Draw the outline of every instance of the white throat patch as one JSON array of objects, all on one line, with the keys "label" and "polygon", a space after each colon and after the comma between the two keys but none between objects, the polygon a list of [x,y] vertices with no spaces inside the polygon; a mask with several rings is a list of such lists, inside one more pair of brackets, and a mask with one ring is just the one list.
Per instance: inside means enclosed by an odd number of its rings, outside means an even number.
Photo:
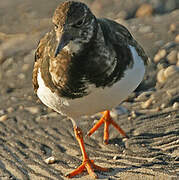
[{"label": "white throat patch", "polygon": [[69,44],[64,47],[64,49],[70,53],[71,54],[77,54],[81,48],[79,44],[77,43],[72,42],[74,41],[70,41]]}]

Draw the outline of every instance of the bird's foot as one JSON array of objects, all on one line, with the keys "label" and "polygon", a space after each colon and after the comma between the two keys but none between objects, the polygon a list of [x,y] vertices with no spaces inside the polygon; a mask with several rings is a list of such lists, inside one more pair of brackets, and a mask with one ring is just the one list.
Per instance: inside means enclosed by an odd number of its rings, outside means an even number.
[{"label": "bird's foot", "polygon": [[77,168],[73,171],[67,175],[66,176],[66,177],[71,178],[74,176],[79,174],[83,172],[83,171],[87,171],[91,177],[97,179],[98,177],[94,171],[95,170],[107,172],[105,171],[109,171],[109,169],[107,168],[103,168],[99,166],[95,165],[93,160],[85,159],[87,160],[83,160],[82,164]]},{"label": "bird's foot", "polygon": [[80,146],[81,152],[82,152],[83,160],[82,164],[80,166],[70,173],[66,175],[66,177],[71,178],[74,176],[79,174],[83,172],[83,171],[87,171],[91,177],[96,178],[98,178],[94,171],[94,170],[103,171],[109,171],[109,169],[107,168],[103,168],[94,164],[94,161],[89,159],[85,149],[83,138],[83,135],[81,129],[78,127],[74,127],[75,136]]},{"label": "bird's foot", "polygon": [[104,122],[104,135],[103,139],[105,144],[108,144],[109,136],[109,125],[112,124],[119,132],[119,133],[125,137],[127,137],[126,133],[122,130],[118,124],[112,119],[110,115],[110,111],[109,110],[102,112],[103,116],[101,118],[90,130],[87,134],[87,136],[91,136]]}]

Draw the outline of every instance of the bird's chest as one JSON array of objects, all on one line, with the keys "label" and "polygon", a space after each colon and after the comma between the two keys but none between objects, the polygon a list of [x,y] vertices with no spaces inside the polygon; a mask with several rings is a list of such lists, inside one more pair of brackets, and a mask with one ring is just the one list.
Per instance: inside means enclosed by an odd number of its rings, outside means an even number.
[{"label": "bird's chest", "polygon": [[[111,85],[110,86],[106,85],[106,86],[97,87],[93,84],[89,85],[88,88],[89,94],[83,97],[74,99],[68,100],[68,104],[69,106],[65,109],[66,113],[73,117],[78,117],[82,115],[91,115],[97,112],[99,112],[110,109],[116,106],[121,103],[124,99],[126,99],[129,94],[135,90],[142,80],[144,76],[145,70],[144,62],[143,62],[141,58],[138,54],[134,47],[130,46],[131,51],[133,59],[133,63],[132,67],[128,67],[124,72],[122,77]],[[117,70],[120,71],[120,69]]]},{"label": "bird's chest", "polygon": [[61,109],[61,107],[66,105],[67,103],[67,101],[65,99],[61,98],[60,97],[58,93],[56,92],[54,92],[46,85],[41,73],[40,68],[38,70],[37,78],[38,86],[39,86],[37,90],[37,95],[42,102],[47,106],[56,111],[63,114],[60,109]]},{"label": "bird's chest", "polygon": [[88,94],[85,95],[78,98],[69,98],[61,96],[58,93],[50,91],[52,90],[46,86],[39,70],[37,78],[39,87],[37,91],[37,95],[44,104],[58,112],[74,118],[77,118],[83,115],[91,115],[98,112],[114,107],[122,101],[137,87],[142,80],[144,75],[145,69],[144,64],[140,57],[137,53],[134,48],[131,47],[132,54],[134,61],[133,66],[125,71],[123,77],[111,86],[97,87],[93,84],[91,85],[87,85]]}]

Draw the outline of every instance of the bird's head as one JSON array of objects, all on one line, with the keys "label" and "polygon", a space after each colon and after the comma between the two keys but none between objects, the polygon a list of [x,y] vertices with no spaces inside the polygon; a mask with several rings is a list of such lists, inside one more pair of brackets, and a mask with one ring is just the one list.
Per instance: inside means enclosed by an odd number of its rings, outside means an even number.
[{"label": "bird's head", "polygon": [[90,10],[84,3],[71,1],[66,1],[60,5],[55,11],[53,18],[53,22],[55,31],[56,33],[57,45],[55,53],[55,57],[59,54],[62,49],[65,48],[73,53],[77,53],[81,49],[84,44],[88,44],[92,39],[94,36],[96,32],[97,24],[95,16],[94,16]]}]

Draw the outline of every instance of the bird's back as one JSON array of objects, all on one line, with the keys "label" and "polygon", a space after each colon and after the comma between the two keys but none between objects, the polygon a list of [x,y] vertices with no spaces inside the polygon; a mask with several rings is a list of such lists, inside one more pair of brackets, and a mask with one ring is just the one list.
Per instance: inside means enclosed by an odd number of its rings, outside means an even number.
[{"label": "bird's back", "polygon": [[[129,45],[135,47],[135,48],[137,52],[144,62],[145,65],[149,64],[148,63],[148,58],[143,49],[137,41],[133,38],[131,34],[126,27],[112,20],[106,19],[107,18],[102,18],[97,20],[99,21],[99,22],[103,32],[104,36],[106,36],[106,39],[108,39],[109,43],[113,45],[114,49],[116,47],[114,46],[120,47],[124,49],[128,47]],[[117,54],[119,51],[119,49],[116,49]],[[129,62],[129,57],[128,60]]]}]

